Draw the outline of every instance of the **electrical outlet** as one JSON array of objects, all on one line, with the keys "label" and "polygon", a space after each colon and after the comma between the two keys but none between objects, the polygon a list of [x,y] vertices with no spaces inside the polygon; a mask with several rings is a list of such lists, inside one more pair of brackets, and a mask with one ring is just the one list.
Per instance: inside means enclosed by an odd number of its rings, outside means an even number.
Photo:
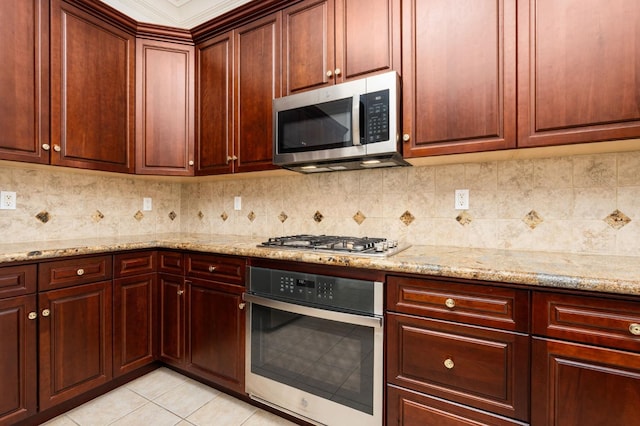
[{"label": "electrical outlet", "polygon": [[461,189],[459,190],[455,190],[455,196],[454,194],[455,204],[455,210],[469,210],[469,189]]},{"label": "electrical outlet", "polygon": [[152,211],[152,198],[148,197],[144,197],[143,200],[143,211]]},{"label": "electrical outlet", "polygon": [[238,210],[237,211],[241,210],[241,197],[239,196],[235,196],[234,199],[234,210]]},{"label": "electrical outlet", "polygon": [[16,199],[17,197],[16,192],[6,191],[0,191],[0,209],[5,209],[5,210],[9,209],[13,210],[16,209]]}]

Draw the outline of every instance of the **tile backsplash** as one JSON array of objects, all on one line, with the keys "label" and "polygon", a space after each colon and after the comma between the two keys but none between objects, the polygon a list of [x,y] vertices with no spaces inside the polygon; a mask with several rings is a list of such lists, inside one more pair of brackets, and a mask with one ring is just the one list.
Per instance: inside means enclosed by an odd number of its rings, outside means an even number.
[{"label": "tile backsplash", "polygon": [[[480,162],[320,174],[229,178],[223,179],[199,178],[173,179],[103,174],[52,167],[36,167],[14,163],[0,165],[0,189],[17,193],[18,209],[0,211],[0,225],[5,243],[113,235],[152,234],[178,231],[214,234],[251,235],[260,237],[304,233],[383,236],[418,244],[522,250],[540,250],[640,256],[640,151]],[[455,189],[469,189],[470,209],[454,210]],[[142,197],[153,197],[153,211],[142,211]],[[241,197],[241,210],[234,210],[234,197]]]}]

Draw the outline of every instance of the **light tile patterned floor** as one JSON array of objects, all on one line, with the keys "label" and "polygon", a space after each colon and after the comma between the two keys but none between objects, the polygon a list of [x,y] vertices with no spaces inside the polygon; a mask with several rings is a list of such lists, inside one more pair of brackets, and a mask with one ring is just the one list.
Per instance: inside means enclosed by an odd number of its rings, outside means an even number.
[{"label": "light tile patterned floor", "polygon": [[154,371],[45,423],[46,426],[100,426],[105,425],[130,426],[157,426],[172,425],[187,426],[191,425],[204,426],[293,426],[293,423],[227,395],[166,368],[160,368]]}]

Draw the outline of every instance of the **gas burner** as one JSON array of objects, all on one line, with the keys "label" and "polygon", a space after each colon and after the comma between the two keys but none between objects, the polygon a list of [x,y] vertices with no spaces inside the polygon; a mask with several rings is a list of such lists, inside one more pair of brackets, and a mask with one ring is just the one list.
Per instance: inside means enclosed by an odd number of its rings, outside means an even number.
[{"label": "gas burner", "polygon": [[303,234],[299,235],[286,236],[269,238],[269,240],[261,243],[259,247],[266,247],[288,249],[309,250],[326,252],[345,253],[372,256],[389,256],[397,253],[408,246],[399,247],[398,242],[384,238],[358,237],[319,235],[313,235]]}]

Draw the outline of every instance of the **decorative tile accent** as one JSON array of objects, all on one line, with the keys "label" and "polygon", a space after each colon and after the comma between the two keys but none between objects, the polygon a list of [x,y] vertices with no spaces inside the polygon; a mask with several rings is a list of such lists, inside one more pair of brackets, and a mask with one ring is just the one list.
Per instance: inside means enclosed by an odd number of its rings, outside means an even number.
[{"label": "decorative tile accent", "polygon": [[629,223],[631,219],[623,213],[617,209],[603,219],[609,226],[616,230],[620,229]]},{"label": "decorative tile accent", "polygon": [[96,210],[96,212],[91,216],[93,221],[97,223],[104,219],[104,214],[102,213],[98,210]]},{"label": "decorative tile accent", "polygon": [[173,211],[171,211],[168,216],[169,216],[169,217],[173,222],[177,216],[177,214]]},{"label": "decorative tile accent", "polygon": [[366,218],[366,216],[360,211],[358,211],[353,217],[354,221],[359,225],[361,225],[364,221]]},{"label": "decorative tile accent", "polygon": [[223,212],[220,216],[224,222],[225,221],[229,218],[227,217],[229,217],[227,213],[225,212]]},{"label": "decorative tile accent", "polygon": [[530,212],[526,214],[524,218],[522,220],[530,229],[534,229],[544,221],[542,217],[534,210],[531,210]]},{"label": "decorative tile accent", "polygon": [[283,223],[287,220],[288,216],[286,215],[284,211],[278,215],[278,217],[282,224]]},{"label": "decorative tile accent", "polygon": [[200,220],[203,220],[204,218],[204,213],[201,211],[199,211],[197,215]]},{"label": "decorative tile accent", "polygon": [[456,219],[461,226],[465,226],[471,223],[473,219],[471,215],[465,211],[462,211],[456,218]]},{"label": "decorative tile accent", "polygon": [[138,221],[140,221],[144,218],[144,214],[140,211],[139,210],[134,214],[134,218]]},{"label": "decorative tile accent", "polygon": [[400,220],[407,226],[409,226],[415,219],[415,218],[409,211],[405,211],[400,217]]},{"label": "decorative tile accent", "polygon": [[255,220],[256,216],[256,214],[252,211],[248,214],[247,218],[252,222]]},{"label": "decorative tile accent", "polygon": [[323,220],[324,216],[318,211],[317,210],[313,217],[315,222],[318,223],[319,223]]},{"label": "decorative tile accent", "polygon": [[43,223],[47,223],[50,219],[50,216],[48,212],[46,211],[42,211],[35,216],[35,217]]}]

